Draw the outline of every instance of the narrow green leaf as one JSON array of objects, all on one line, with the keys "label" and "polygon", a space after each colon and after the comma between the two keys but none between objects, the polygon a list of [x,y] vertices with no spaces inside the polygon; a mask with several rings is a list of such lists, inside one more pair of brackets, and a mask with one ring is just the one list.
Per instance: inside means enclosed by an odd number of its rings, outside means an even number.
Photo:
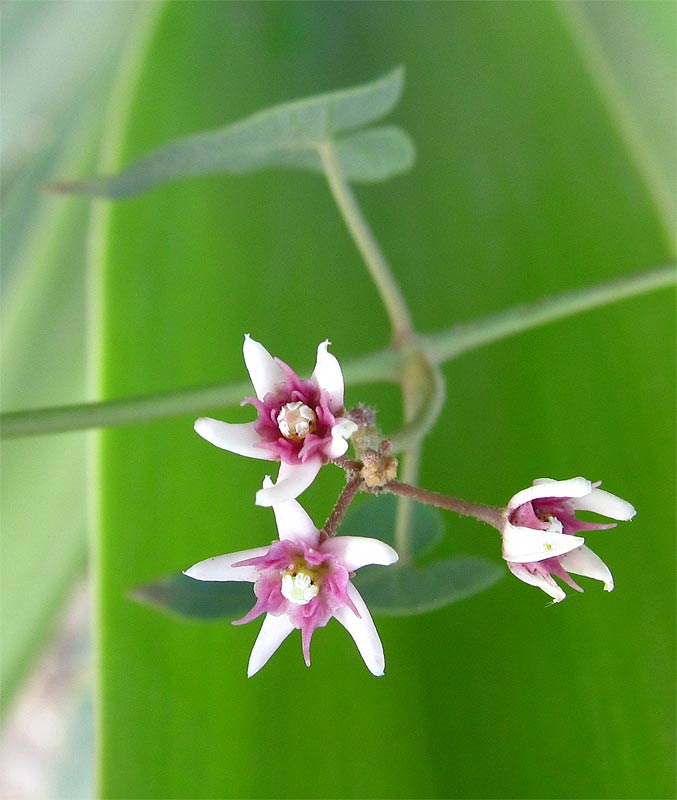
[{"label": "narrow green leaf", "polygon": [[[52,183],[48,186],[51,190],[86,194],[116,199],[129,198],[163,183],[192,176],[225,173],[245,173],[273,166],[288,166],[322,169],[316,149],[319,144],[341,132],[364,126],[381,118],[393,108],[401,94],[404,78],[404,67],[400,67],[369,84],[287,103],[259,112],[246,119],[216,130],[193,134],[167,143],[134,161],[116,175],[96,177],[90,180]],[[351,137],[344,141],[343,150],[349,177],[355,180],[374,181],[402,171],[413,163],[413,148],[407,136],[396,129],[378,129],[356,140]]]},{"label": "narrow green leaf", "polygon": [[[394,538],[397,497],[389,494],[370,498],[351,510],[339,529],[339,535],[367,536],[379,539],[394,547]],[[411,552],[414,557],[421,557],[433,550],[444,536],[444,525],[441,512],[432,506],[416,503],[412,517],[411,540]]]},{"label": "narrow green leaf", "polygon": [[187,618],[209,620],[221,620],[236,619],[243,616],[254,605],[251,583],[214,581],[210,582],[195,580],[186,576],[182,573],[175,573],[159,580],[142,585],[131,592],[131,598],[172,614]]},{"label": "narrow green leaf", "polygon": [[505,571],[500,566],[484,559],[471,557],[458,557],[420,566],[395,567],[388,569],[369,567],[359,572],[354,581],[373,614],[404,616],[420,614],[444,607],[488,588],[498,581]]}]

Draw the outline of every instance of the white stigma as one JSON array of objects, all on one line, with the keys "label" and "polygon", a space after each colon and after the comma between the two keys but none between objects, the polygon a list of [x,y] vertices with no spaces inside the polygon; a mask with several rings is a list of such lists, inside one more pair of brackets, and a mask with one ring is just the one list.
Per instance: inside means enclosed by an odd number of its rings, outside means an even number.
[{"label": "white stigma", "polygon": [[283,596],[292,603],[300,605],[304,605],[310,602],[319,592],[318,586],[313,583],[311,576],[304,572],[300,571],[296,573],[287,573],[283,576],[281,590]]},{"label": "white stigma", "polygon": [[284,437],[289,439],[296,440],[302,439],[315,430],[317,422],[317,418],[315,413],[311,408],[300,401],[296,401],[283,405],[277,417],[278,428]]}]

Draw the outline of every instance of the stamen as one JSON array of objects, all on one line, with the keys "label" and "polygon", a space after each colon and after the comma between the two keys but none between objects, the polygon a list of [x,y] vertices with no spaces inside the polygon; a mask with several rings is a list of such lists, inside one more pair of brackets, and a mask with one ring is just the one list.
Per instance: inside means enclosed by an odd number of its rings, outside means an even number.
[{"label": "stamen", "polygon": [[300,401],[296,401],[283,405],[277,417],[278,426],[280,431],[285,438],[293,440],[302,440],[310,433],[315,432],[317,425],[317,418],[315,413],[311,408]]},{"label": "stamen", "polygon": [[310,602],[319,592],[319,587],[312,581],[312,577],[308,574],[302,571],[294,573],[288,572],[283,576],[281,590],[283,596],[292,603],[300,605],[304,605]]}]

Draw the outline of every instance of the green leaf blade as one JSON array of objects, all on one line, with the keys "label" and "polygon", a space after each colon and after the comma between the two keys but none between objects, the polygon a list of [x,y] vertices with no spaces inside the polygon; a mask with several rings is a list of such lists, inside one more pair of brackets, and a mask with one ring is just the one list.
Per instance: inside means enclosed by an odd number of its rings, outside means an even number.
[{"label": "green leaf blade", "polygon": [[251,609],[254,603],[251,584],[239,582],[203,581],[195,580],[180,572],[143,585],[131,592],[131,597],[139,602],[144,603],[160,610],[183,618],[201,620],[233,620],[242,616]]},{"label": "green leaf blade", "polygon": [[359,572],[354,581],[373,614],[393,616],[412,616],[443,608],[491,587],[503,576],[504,570],[499,566],[485,559],[470,557],[458,557],[434,562],[420,567],[412,566],[388,568],[369,567]]},{"label": "green leaf blade", "polygon": [[[355,87],[291,102],[261,111],[246,119],[216,130],[196,133],[170,141],[135,160],[115,175],[94,177],[90,180],[51,183],[46,188],[59,192],[84,194],[116,200],[131,198],[162,184],[185,178],[221,173],[241,174],[276,166],[292,166],[322,170],[316,147],[337,134],[369,124],[381,118],[393,108],[401,95],[404,79],[404,67],[399,67],[375,81]],[[413,146],[402,132],[387,128],[358,139],[347,138],[343,145],[343,159],[349,162],[348,178],[367,181],[381,180],[405,169],[413,163]],[[377,148],[385,148],[379,155]]]}]

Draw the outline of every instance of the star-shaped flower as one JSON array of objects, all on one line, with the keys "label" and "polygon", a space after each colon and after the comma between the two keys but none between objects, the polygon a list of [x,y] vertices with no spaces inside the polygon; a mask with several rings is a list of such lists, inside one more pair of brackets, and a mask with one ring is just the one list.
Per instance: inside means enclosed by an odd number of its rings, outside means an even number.
[{"label": "star-shaped flower", "polygon": [[261,344],[246,335],[243,348],[244,359],[257,397],[242,401],[254,405],[259,417],[251,423],[232,424],[205,417],[197,419],[194,426],[197,433],[216,446],[238,454],[260,459],[281,461],[277,483],[259,491],[256,497],[256,504],[266,506],[296,498],[311,484],[323,464],[344,454],[349,446],[347,440],[358,427],[346,417],[343,404],[344,382],[339,362],[327,351],[328,340],[318,345],[316,366],[309,380],[302,380],[282,361],[273,357]]},{"label": "star-shaped flower", "polygon": [[576,510],[590,511],[621,521],[630,520],[636,513],[634,507],[625,500],[598,488],[601,482],[592,483],[583,477],[559,481],[547,478],[537,479],[532,486],[515,494],[508,503],[506,520],[503,530],[503,557],[512,573],[526,583],[539,587],[559,603],[567,596],[552,576],[558,577],[577,591],[584,591],[571,577],[569,572],[602,581],[606,591],[612,591],[614,587],[612,574],[604,562],[584,544],[585,539],[575,534],[585,531],[614,528],[616,523],[602,524],[583,521],[576,518]]},{"label": "star-shaped flower", "polygon": [[[288,500],[273,504],[280,539],[269,546],[219,556],[202,561],[185,571],[190,578],[206,581],[248,581],[253,583],[256,602],[250,613],[233,624],[247,623],[262,614],[266,615],[250,657],[248,671],[250,677],[263,667],[288,635],[296,628],[301,630],[304,660],[310,666],[310,645],[314,629],[325,626],[333,616],[346,628],[354,640],[369,670],[376,676],[383,675],[385,663],[382,644],[364,600],[350,581],[353,571],[369,564],[391,565],[398,560],[397,553],[388,545],[376,539],[353,536],[342,536],[324,539],[298,501]],[[269,488],[273,485],[267,478],[263,488]]]}]

